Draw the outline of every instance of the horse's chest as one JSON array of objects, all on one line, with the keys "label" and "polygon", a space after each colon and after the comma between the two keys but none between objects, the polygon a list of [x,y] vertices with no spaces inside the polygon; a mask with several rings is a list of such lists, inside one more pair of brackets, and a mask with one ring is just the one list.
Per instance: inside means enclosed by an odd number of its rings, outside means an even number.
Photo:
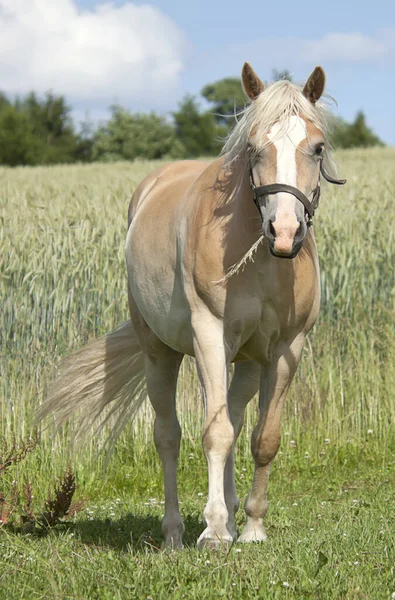
[{"label": "horse's chest", "polygon": [[233,340],[234,360],[239,360],[252,359],[262,364],[270,361],[271,348],[279,336],[281,326],[277,312],[270,303],[264,304],[255,307],[255,310],[251,310],[247,317],[245,316],[233,319],[227,335],[228,346],[232,347]]},{"label": "horse's chest", "polygon": [[310,292],[300,296],[297,301],[293,295],[285,295],[280,293],[268,294],[259,300],[255,298],[243,304],[251,306],[249,312],[237,318],[235,314],[231,320],[232,324],[229,338],[234,340],[234,352],[235,360],[253,359],[262,364],[269,363],[279,340],[290,340],[301,331],[308,331],[314,322],[318,313],[319,295]]}]

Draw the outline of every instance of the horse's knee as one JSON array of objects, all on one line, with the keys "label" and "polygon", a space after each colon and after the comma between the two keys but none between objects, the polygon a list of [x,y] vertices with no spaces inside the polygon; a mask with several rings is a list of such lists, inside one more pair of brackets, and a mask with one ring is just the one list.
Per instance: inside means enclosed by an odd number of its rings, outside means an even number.
[{"label": "horse's knee", "polygon": [[234,441],[234,428],[229,418],[225,414],[223,419],[219,419],[215,417],[211,419],[210,418],[206,419],[203,430],[203,435],[202,439],[203,447],[206,456],[211,453],[220,454],[226,457],[229,455]]},{"label": "horse's knee", "polygon": [[279,432],[265,432],[258,434],[252,434],[251,450],[255,463],[260,466],[266,466],[274,459],[280,446],[281,437]]}]

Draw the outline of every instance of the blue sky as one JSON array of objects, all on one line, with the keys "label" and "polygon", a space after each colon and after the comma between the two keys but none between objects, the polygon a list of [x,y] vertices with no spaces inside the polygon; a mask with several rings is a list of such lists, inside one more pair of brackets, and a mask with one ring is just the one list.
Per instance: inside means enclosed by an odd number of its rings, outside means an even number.
[{"label": "blue sky", "polygon": [[316,64],[321,64],[327,73],[327,92],[337,99],[339,114],[351,121],[359,109],[364,110],[370,125],[388,143],[395,145],[395,2],[377,1],[368,5],[361,2],[332,0],[328,2],[283,0],[279,2],[218,0],[168,0],[100,2],[89,0],[0,0],[0,46],[4,59],[0,69],[4,91],[21,93],[32,88],[42,91],[51,88],[66,95],[74,107],[77,120],[87,113],[93,119],[105,118],[108,114],[106,107],[118,101],[132,110],[168,112],[174,109],[186,93],[197,95],[206,83],[228,76],[239,76],[243,62],[248,59],[263,80],[269,80],[273,69],[290,68],[296,81],[304,81]]}]

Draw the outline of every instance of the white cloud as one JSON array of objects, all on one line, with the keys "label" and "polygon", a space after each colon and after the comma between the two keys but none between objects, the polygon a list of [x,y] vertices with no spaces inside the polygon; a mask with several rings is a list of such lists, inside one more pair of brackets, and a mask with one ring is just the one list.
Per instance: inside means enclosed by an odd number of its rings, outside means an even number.
[{"label": "white cloud", "polygon": [[51,88],[57,93],[65,94],[70,100],[81,104],[103,106],[116,100],[122,103],[142,107],[148,102],[148,108],[159,107],[179,97],[179,81],[187,50],[187,43],[183,33],[172,20],[150,5],[138,5],[128,2],[118,7],[110,3],[100,4],[91,10],[78,10],[75,0],[0,0],[0,89],[9,93],[22,93],[32,90],[43,92]]},{"label": "white cloud", "polygon": [[322,61],[331,62],[363,62],[386,58],[393,50],[394,45],[389,43],[391,41],[378,34],[377,38],[364,35],[360,33],[329,33],[319,40],[303,42],[303,53],[306,58],[313,58],[318,62]]},{"label": "white cloud", "polygon": [[234,45],[227,49],[226,56],[237,66],[245,60],[250,61],[253,65],[267,65],[267,67],[287,68],[297,72],[302,68],[310,68],[317,64],[338,66],[353,65],[383,65],[390,66],[395,64],[395,29],[388,29],[377,32],[375,35],[369,36],[356,32],[339,33],[335,32],[329,33],[320,38],[311,40],[294,37],[274,38],[276,39],[265,38],[257,39],[246,44]]}]

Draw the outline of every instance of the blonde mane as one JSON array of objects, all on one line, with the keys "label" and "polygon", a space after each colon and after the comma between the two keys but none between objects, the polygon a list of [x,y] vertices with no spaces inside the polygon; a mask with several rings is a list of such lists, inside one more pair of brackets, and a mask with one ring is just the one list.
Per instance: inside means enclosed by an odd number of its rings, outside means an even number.
[{"label": "blonde mane", "polygon": [[325,140],[324,167],[326,172],[331,176],[336,177],[337,173],[336,166],[331,155],[330,149],[328,117],[330,113],[326,104],[319,102],[313,104],[302,94],[302,88],[286,80],[281,80],[267,86],[261,94],[242,111],[237,115],[239,119],[225,141],[221,154],[226,155],[224,166],[231,166],[237,159],[246,158],[246,150],[249,144],[251,133],[255,131],[255,141],[257,150],[261,150],[270,142],[265,140],[265,136],[271,129],[275,123],[282,123],[276,136],[280,137],[285,134],[289,126],[289,118],[296,114],[302,115],[322,132]]}]

